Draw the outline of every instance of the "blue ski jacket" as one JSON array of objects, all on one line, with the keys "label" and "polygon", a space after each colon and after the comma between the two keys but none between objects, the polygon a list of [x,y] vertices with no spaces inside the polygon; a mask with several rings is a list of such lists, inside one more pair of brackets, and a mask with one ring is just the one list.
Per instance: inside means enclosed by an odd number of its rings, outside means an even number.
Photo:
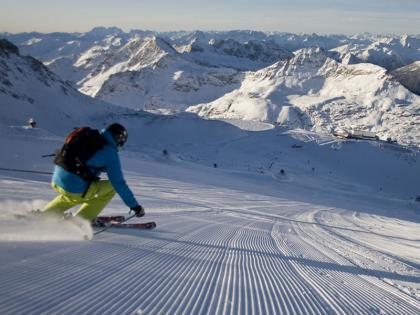
[{"label": "blue ski jacket", "polygon": [[[120,161],[118,153],[118,148],[111,134],[104,129],[100,132],[107,142],[102,149],[96,152],[86,163],[88,167],[90,167],[94,174],[99,177],[102,172],[106,172],[114,188],[126,205],[130,208],[138,206],[139,204],[127,184],[122,173]],[[61,167],[56,165],[53,174],[52,181],[66,191],[72,193],[84,193],[90,184],[77,175],[67,171]]]}]

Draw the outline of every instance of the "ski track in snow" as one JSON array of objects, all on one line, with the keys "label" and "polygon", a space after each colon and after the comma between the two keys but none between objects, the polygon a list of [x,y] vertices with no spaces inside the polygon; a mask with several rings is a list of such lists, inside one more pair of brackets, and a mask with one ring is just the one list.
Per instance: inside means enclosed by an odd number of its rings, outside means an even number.
[{"label": "ski track in snow", "polygon": [[[157,220],[158,229],[150,231],[117,230],[100,233],[92,241],[72,242],[0,242],[1,256],[0,314],[420,314],[420,297],[411,291],[404,290],[404,283],[408,286],[420,283],[420,271],[417,264],[404,261],[352,238],[352,233],[363,235],[370,232],[351,210],[329,208],[302,202],[224,189],[209,188],[179,183],[172,190],[170,181],[162,183],[160,192],[156,193],[158,182],[148,183],[144,192],[157,208],[150,210],[147,220]],[[175,207],[169,213],[161,202],[170,198]],[[402,243],[419,247],[414,237]],[[382,224],[395,223],[394,219],[383,219]]]}]

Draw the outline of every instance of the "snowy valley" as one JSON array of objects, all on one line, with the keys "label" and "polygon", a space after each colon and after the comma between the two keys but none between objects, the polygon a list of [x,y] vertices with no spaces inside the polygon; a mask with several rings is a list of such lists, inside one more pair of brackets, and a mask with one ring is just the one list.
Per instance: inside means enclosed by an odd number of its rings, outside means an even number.
[{"label": "snowy valley", "polygon": [[[0,40],[0,140],[3,145],[0,162],[0,314],[420,314],[420,98],[416,81],[420,56],[419,38],[412,36],[389,37],[365,34],[352,36],[326,36],[244,31],[220,32],[181,32],[123,31],[117,28],[97,28],[87,33],[41,33],[0,34],[9,40]],[[41,156],[54,153],[72,127],[89,125],[100,129],[117,120],[129,130],[129,141],[120,154],[127,181],[146,210],[146,216],[133,222],[156,220],[158,228],[148,231],[110,229],[95,236],[88,222],[57,222],[53,220],[19,220],[14,216],[43,206],[56,195],[50,186],[53,158]],[[104,213],[127,215],[128,210],[117,195]],[[367,139],[346,138],[339,135],[349,132],[373,135]],[[24,125],[31,116],[38,122],[34,129]]]}]

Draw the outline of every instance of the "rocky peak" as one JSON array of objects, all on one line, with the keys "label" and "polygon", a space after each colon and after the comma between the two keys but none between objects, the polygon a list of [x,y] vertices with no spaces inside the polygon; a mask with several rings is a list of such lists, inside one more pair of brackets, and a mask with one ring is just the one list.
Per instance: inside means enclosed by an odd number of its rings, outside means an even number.
[{"label": "rocky peak", "polygon": [[9,41],[5,39],[0,39],[0,53],[4,54],[8,54],[10,53],[14,54],[19,55],[19,51],[18,47],[13,44]]},{"label": "rocky peak", "polygon": [[86,35],[91,36],[100,37],[104,37],[110,35],[116,35],[124,33],[120,28],[114,27],[95,27],[90,31],[86,33]]},{"label": "rocky peak", "polygon": [[156,36],[151,40],[153,41],[155,46],[160,48],[162,50],[169,54],[173,55],[177,55],[178,53],[175,49],[171,44],[161,37],[156,37]]},{"label": "rocky peak", "polygon": [[405,34],[400,37],[400,45],[401,45],[405,48],[409,48],[418,50],[419,48],[420,50],[420,39]]},{"label": "rocky peak", "polygon": [[308,48],[304,48],[299,50],[294,53],[296,55],[292,58],[291,63],[298,64],[311,63],[315,61],[319,61],[323,63],[327,57],[327,53],[323,48],[319,47],[312,47]]}]

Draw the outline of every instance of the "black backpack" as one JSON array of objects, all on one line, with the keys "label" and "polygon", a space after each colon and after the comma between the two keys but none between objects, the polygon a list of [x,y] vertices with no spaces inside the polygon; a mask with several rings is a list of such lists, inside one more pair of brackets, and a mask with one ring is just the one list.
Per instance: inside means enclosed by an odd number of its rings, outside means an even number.
[{"label": "black backpack", "polygon": [[106,144],[106,141],[97,129],[93,129],[89,127],[82,127],[76,129],[66,137],[64,144],[56,154],[54,161],[56,165],[60,166],[69,172],[77,175],[86,181],[91,182],[99,179],[86,164],[87,160],[90,158]]}]

